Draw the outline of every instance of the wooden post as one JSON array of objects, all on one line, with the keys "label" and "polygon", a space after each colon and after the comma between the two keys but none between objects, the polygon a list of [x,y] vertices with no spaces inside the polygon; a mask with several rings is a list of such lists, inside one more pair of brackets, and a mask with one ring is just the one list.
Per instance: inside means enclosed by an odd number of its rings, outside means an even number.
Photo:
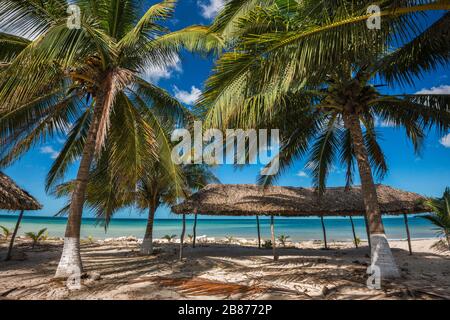
[{"label": "wooden post", "polygon": [[197,220],[197,215],[198,217],[197,209],[194,210],[195,215],[193,229],[193,242],[192,247],[195,248],[196,246],[196,236]]},{"label": "wooden post", "polygon": [[274,226],[274,217],[272,214],[271,219],[271,235],[272,243],[273,253],[274,261],[277,261],[278,259],[278,257],[276,251],[275,233]]},{"label": "wooden post", "polygon": [[258,241],[258,247],[260,250],[261,246],[261,243],[260,228],[259,216],[256,216],[257,223],[257,227]]},{"label": "wooden post", "polygon": [[350,215],[350,218],[352,229],[354,241],[354,243],[356,247],[357,248],[358,248],[357,237],[356,235],[354,223],[352,218]]},{"label": "wooden post", "polygon": [[370,236],[369,225],[368,221],[367,216],[368,215],[364,214],[365,222],[367,236],[369,248],[370,252],[371,250],[371,241]]},{"label": "wooden post", "polygon": [[408,222],[408,219],[407,214],[404,214],[404,219],[406,228],[408,244],[409,252],[410,256],[411,255],[413,254],[412,250],[410,234]]},{"label": "wooden post", "polygon": [[324,217],[322,215],[321,217],[321,221],[323,232],[324,241],[325,249],[328,249],[327,240],[326,230],[324,221]]},{"label": "wooden post", "polygon": [[17,234],[22,218],[23,218],[24,210],[22,210],[19,215],[18,219],[16,223],[15,228],[12,235],[9,246],[8,251],[6,256],[5,261],[9,261],[11,259],[13,246],[14,244],[15,238]]},{"label": "wooden post", "polygon": [[180,239],[180,247],[179,260],[182,261],[183,251],[184,239],[186,227],[186,216],[187,215],[183,214],[182,225],[182,231]]}]

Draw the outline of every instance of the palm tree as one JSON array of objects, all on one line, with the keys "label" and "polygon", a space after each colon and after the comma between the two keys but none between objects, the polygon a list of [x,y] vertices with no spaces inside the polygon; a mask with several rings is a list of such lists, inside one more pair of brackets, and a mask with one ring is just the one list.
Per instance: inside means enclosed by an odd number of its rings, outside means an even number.
[{"label": "palm tree", "polygon": [[0,225],[0,229],[2,230],[2,236],[7,240],[10,236],[12,234],[12,230],[11,230],[8,228],[4,226]]},{"label": "palm tree", "polygon": [[426,201],[426,205],[433,211],[433,214],[421,217],[428,220],[432,223],[438,228],[439,232],[438,234],[444,236],[447,242],[448,248],[450,251],[450,188],[446,188],[442,198],[436,199],[431,199]]},{"label": "palm tree", "polygon": [[[231,0],[213,25],[214,30],[232,34],[232,50],[220,58],[199,104],[206,115],[206,126],[233,128],[279,128],[284,137],[280,157],[280,174],[296,159],[301,157],[311,150],[308,164],[319,192],[324,192],[327,176],[336,159],[347,167],[347,182],[349,186],[353,183],[354,165],[358,166],[372,243],[372,258],[378,250],[376,264],[385,278],[398,276],[398,270],[386,239],[376,192],[372,169],[381,177],[387,172],[387,165],[382,151],[377,141],[376,123],[383,120],[405,129],[416,150],[420,150],[425,131],[435,125],[444,134],[450,123],[448,95],[386,95],[378,91],[380,85],[411,84],[416,76],[449,62],[450,14],[446,13],[435,22],[423,29],[419,12],[450,8],[447,1],[421,1],[419,5],[412,1],[388,1],[381,3],[382,26],[379,31],[369,30],[366,26],[368,1],[353,2],[347,1],[328,2],[275,0],[271,1]],[[272,184],[279,175],[260,177],[261,184]],[[255,2],[266,4],[259,6]]]},{"label": "palm tree", "polygon": [[[135,206],[141,210],[148,210],[148,215],[146,229],[141,248],[141,254],[149,255],[153,254],[153,233],[154,217],[157,210],[162,204],[169,205],[175,204],[178,199],[212,182],[217,182],[217,179],[205,165],[187,165],[181,168],[173,168],[170,159],[166,156],[161,159],[169,159],[168,161],[151,161],[151,153],[126,145],[125,147],[127,153],[140,152],[145,161],[143,161],[143,167],[139,172],[139,178],[135,186],[129,182],[134,181],[131,177],[135,174],[133,166],[124,166],[122,170],[111,172],[111,166],[97,166],[92,170],[90,181],[87,188],[86,203],[107,228],[114,214],[122,208]],[[56,187],[54,194],[59,197],[67,196],[73,192],[75,183],[69,182]],[[107,153],[107,149],[102,153],[99,163],[105,163],[104,159],[110,159],[115,155]],[[67,213],[70,204],[61,210],[59,214]],[[163,154],[170,151],[169,149],[159,151]],[[177,186],[177,180],[181,181],[181,187]],[[174,175],[182,176],[174,180]],[[175,169],[175,173],[169,171]]]},{"label": "palm tree", "polygon": [[283,247],[286,247],[286,244],[288,240],[290,237],[291,236],[284,235],[280,235],[278,238],[279,242],[281,243]]},{"label": "palm tree", "polygon": [[[165,171],[160,165],[156,164],[151,171],[150,169],[147,175],[139,182],[135,200],[139,208],[149,210],[146,231],[143,239],[143,243],[141,249],[141,254],[152,254],[153,250],[153,235],[154,215],[161,204],[170,205],[174,205],[180,197],[177,193],[170,176]],[[193,191],[203,187],[209,183],[217,181],[217,179],[209,170],[205,165],[186,165],[181,170],[184,180],[184,194],[187,195]]]},{"label": "palm tree", "polygon": [[173,243],[172,242],[176,237],[176,235],[166,235],[162,238],[168,241],[169,243]]},{"label": "palm tree", "polygon": [[[80,159],[66,230],[63,253],[55,277],[69,277],[74,268],[82,270],[79,248],[81,217],[90,170],[105,144],[105,140],[117,123],[129,132],[121,132],[120,139],[140,140],[134,133],[137,126],[143,126],[149,138],[155,135],[155,127],[147,126],[138,118],[141,109],[148,104],[154,113],[164,114],[171,117],[183,113],[183,107],[162,89],[146,81],[143,76],[149,67],[164,67],[173,62],[181,48],[206,53],[221,47],[221,40],[202,26],[194,26],[170,33],[163,23],[172,16],[176,0],[165,0],[143,11],[137,0],[74,0],[69,3],[78,6],[81,12],[79,28],[68,28],[67,0],[22,1],[4,0],[0,4],[0,40],[1,44],[0,55],[0,138],[3,148],[1,165],[8,165],[37,143],[44,141],[55,134],[63,135],[70,130],[65,146],[51,169],[47,179],[47,189],[63,176],[70,164]],[[146,147],[156,151],[156,143],[151,143]]]},{"label": "palm tree", "polygon": [[32,240],[32,250],[38,242],[47,238],[46,231],[47,233],[47,228],[45,228],[40,230],[36,233],[32,232],[28,232],[24,235]]}]

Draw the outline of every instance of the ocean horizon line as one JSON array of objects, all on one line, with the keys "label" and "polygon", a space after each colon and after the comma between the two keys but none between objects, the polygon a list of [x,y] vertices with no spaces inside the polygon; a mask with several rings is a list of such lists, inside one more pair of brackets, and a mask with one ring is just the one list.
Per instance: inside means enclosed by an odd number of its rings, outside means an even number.
[{"label": "ocean horizon line", "polygon": [[[257,216],[225,216],[203,215],[198,215],[198,220],[254,220]],[[67,220],[67,216],[38,215],[24,214],[22,219],[48,219]],[[306,216],[308,217],[294,216],[290,217],[273,215],[278,220],[297,220],[306,219],[311,220],[320,219],[320,216]],[[147,217],[144,215],[141,217],[113,217],[110,221],[147,221]],[[323,219],[330,220],[344,220],[349,218],[349,216],[327,216]],[[178,220],[182,219],[182,215],[162,218],[154,218],[154,220]],[[18,216],[19,213],[13,213],[9,214],[0,214],[0,218],[6,218],[8,219],[12,217]],[[387,215],[383,216],[383,220],[388,219],[398,219],[400,216]],[[82,217],[82,220],[102,220],[102,218],[92,217]],[[186,220],[191,221],[195,220],[192,213],[192,215],[186,215]],[[266,215],[260,215],[259,218],[264,220],[269,219],[270,221],[270,216]],[[423,214],[416,214],[412,215],[409,215],[409,218],[415,218],[425,215]],[[363,216],[351,216],[355,220],[364,220]]]}]

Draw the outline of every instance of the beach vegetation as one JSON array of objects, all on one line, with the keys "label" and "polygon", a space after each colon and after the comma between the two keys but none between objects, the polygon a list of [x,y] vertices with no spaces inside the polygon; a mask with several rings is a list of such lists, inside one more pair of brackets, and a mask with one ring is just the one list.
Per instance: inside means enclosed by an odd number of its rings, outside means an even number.
[{"label": "beach vegetation", "polygon": [[450,250],[450,188],[447,188],[441,198],[438,198],[427,200],[425,204],[433,211],[433,213],[420,217],[431,222],[436,228],[437,234],[443,238],[447,245],[447,249]]},{"label": "beach vegetation", "polygon": [[271,240],[264,240],[264,242],[262,246],[265,249],[272,249],[273,245]]},{"label": "beach vegetation", "polygon": [[290,237],[291,236],[285,235],[280,235],[278,238],[278,240],[284,248],[285,246],[286,248],[286,243],[287,243]]},{"label": "beach vegetation", "polygon": [[235,240],[236,239],[232,236],[226,236],[225,239],[227,243],[232,244]]},{"label": "beach vegetation", "polygon": [[34,232],[29,232],[25,233],[25,236],[30,239],[32,240],[32,249],[34,249],[36,245],[37,244],[41,241],[45,241],[48,237],[48,234],[46,234],[47,230],[47,228],[43,228],[36,233]]},{"label": "beach vegetation", "polygon": [[175,239],[177,236],[178,235],[164,235],[163,238],[164,239],[168,241],[170,243],[172,243]]},{"label": "beach vegetation", "polygon": [[7,240],[12,234],[12,229],[10,229],[4,226],[0,225],[0,228],[2,232],[2,237],[3,237]]},{"label": "beach vegetation", "polygon": [[354,245],[358,247],[361,243],[361,239],[360,238],[356,236],[353,240],[353,243],[356,244]]}]

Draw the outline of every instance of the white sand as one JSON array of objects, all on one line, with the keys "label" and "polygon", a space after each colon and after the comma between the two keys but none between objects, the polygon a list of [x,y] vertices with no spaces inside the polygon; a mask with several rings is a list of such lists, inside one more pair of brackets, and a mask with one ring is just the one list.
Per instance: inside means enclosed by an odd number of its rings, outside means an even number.
[{"label": "white sand", "polygon": [[[85,241],[81,250],[87,275],[80,290],[69,290],[63,281],[52,280],[62,248],[62,242],[58,240],[47,241],[31,251],[29,241],[18,239],[13,261],[0,263],[0,298],[5,299],[429,299],[450,298],[450,252],[439,252],[430,248],[437,240],[412,240],[414,256],[409,256],[406,241],[390,241],[396,261],[401,269],[402,277],[394,282],[383,282],[383,290],[369,290],[366,286],[366,269],[370,262],[367,245],[363,242],[358,250],[351,243],[341,242],[331,243],[332,250],[322,250],[319,242],[308,241],[296,244],[296,248],[279,248],[280,260],[274,263],[271,251],[238,244],[204,243],[193,250],[188,244],[185,248],[185,260],[178,262],[179,245],[163,243],[156,245],[158,253],[149,257],[139,255],[139,243],[132,238],[119,241],[114,240],[90,243]],[[4,240],[0,245],[0,260],[5,257],[7,244]]]}]

